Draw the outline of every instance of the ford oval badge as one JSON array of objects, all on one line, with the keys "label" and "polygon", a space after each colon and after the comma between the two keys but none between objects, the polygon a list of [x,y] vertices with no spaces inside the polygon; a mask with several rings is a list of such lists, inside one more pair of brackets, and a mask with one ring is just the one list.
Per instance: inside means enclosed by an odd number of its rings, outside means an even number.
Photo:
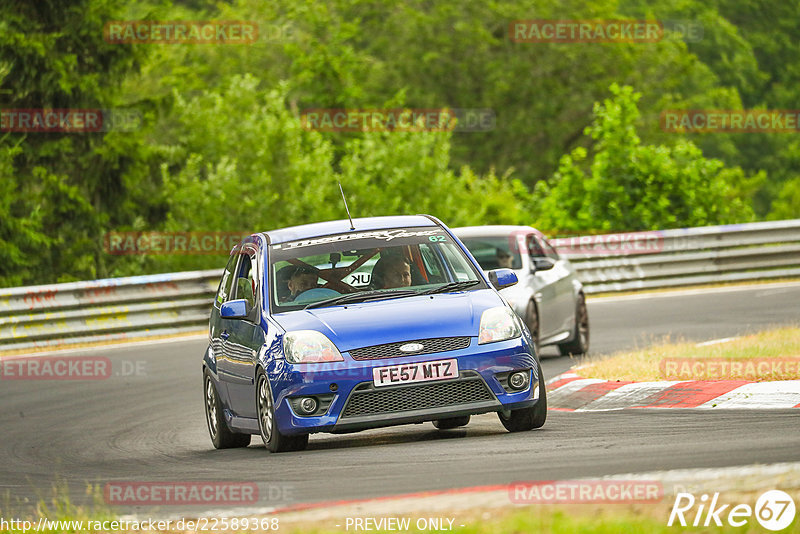
[{"label": "ford oval badge", "polygon": [[417,352],[421,351],[424,347],[424,345],[417,343],[407,343],[398,348],[400,351],[408,353],[413,352]]}]

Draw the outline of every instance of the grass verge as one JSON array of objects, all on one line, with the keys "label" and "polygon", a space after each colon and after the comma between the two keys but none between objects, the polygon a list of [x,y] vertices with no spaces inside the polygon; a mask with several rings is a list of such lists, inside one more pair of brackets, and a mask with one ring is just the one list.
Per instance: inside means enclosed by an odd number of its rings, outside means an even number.
[{"label": "grass verge", "polygon": [[583,377],[619,381],[700,380],[750,380],[757,381],[800,380],[800,327],[792,326],[777,328],[737,338],[715,344],[698,346],[695,342],[662,343],[643,349],[627,352],[619,352],[603,358],[588,358],[581,360],[578,373]]},{"label": "grass verge", "polygon": [[[277,525],[268,531],[292,534],[343,534],[360,530],[352,526],[346,527],[347,518],[377,519],[386,518],[406,521],[407,530],[369,528],[371,532],[416,534],[447,531],[463,534],[512,534],[535,533],[571,534],[576,532],[597,534],[698,532],[731,533],[769,532],[759,526],[755,517],[750,517],[743,527],[733,527],[725,522],[725,514],[720,515],[724,526],[681,527],[676,523],[671,527],[667,525],[675,500],[674,491],[667,486],[664,499],[651,503],[539,504],[515,505],[508,503],[506,493],[498,495],[484,494],[485,503],[478,495],[473,496],[468,506],[450,501],[448,496],[412,503],[406,502],[402,512],[387,502],[365,502],[361,504],[265,516],[249,516],[258,519],[277,519]],[[89,507],[77,506],[70,501],[66,486],[54,487],[52,499],[42,500],[24,517],[35,526],[26,530],[0,526],[0,533],[27,534],[34,531],[52,533],[137,532],[157,532],[187,534],[194,531],[177,530],[123,529],[103,530],[85,527],[90,522],[114,521],[116,515],[103,504],[99,488],[87,486],[86,493],[94,499],[96,505]],[[722,490],[721,503],[743,503],[753,506],[764,489]],[[34,530],[41,516],[52,522],[72,521],[72,525]],[[782,487],[795,502],[800,502],[800,492],[795,483],[787,483]],[[787,529],[780,531],[786,533],[800,533],[800,514]],[[695,507],[684,515],[688,523],[698,515],[704,520],[701,508]],[[7,521],[16,516],[6,507],[0,511],[0,517]],[[710,491],[681,487],[680,491],[690,491],[698,495]],[[242,530],[206,530],[206,532],[246,532]],[[140,523],[150,520],[137,513]],[[776,480],[770,489],[782,485]],[[745,480],[739,480],[738,486],[746,485]],[[82,529],[74,522],[82,522]],[[435,523],[441,528],[431,528]]]}]

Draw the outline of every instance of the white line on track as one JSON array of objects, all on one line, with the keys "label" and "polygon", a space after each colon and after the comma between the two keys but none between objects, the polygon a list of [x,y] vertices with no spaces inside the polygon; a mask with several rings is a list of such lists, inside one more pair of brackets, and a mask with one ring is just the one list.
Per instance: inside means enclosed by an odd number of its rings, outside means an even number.
[{"label": "white line on track", "polygon": [[725,343],[739,338],[737,337],[728,337],[724,338],[715,339],[695,344],[695,347],[701,347]]},{"label": "white line on track", "polygon": [[625,295],[600,297],[594,297],[588,296],[587,302],[593,303],[604,302],[610,302],[622,300],[637,300],[668,297],[673,297],[732,292],[741,291],[749,291],[762,289],[767,290],[775,290],[790,289],[800,288],[800,282],[781,282],[777,283],[752,284],[692,289],[662,291],[654,292],[637,293]]}]

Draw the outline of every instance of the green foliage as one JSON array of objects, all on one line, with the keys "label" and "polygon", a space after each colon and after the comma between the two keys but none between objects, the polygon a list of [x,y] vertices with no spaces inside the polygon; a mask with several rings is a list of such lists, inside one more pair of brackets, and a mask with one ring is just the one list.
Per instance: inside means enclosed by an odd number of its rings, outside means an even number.
[{"label": "green foliage", "polygon": [[672,146],[642,144],[635,127],[639,112],[636,104],[640,97],[631,87],[614,85],[610,88],[613,97],[594,107],[595,120],[585,131],[594,141],[591,159],[583,148],[578,148],[563,157],[551,183],[540,182],[536,188],[538,225],[549,230],[590,230],[601,231],[646,230],[740,222],[752,219],[752,213],[746,198],[740,197],[747,187],[753,188],[762,177],[747,178],[739,168],[726,168],[720,160],[704,158],[701,151],[691,142],[681,141]]},{"label": "green foliage", "polygon": [[[791,2],[735,0],[715,0],[703,3],[692,0],[660,0],[644,3],[638,0],[624,0],[619,7],[622,12],[640,17],[647,9],[660,19],[682,19],[702,26],[702,39],[688,42],[686,48],[704,64],[718,80],[719,85],[727,87],[737,95],[736,100],[718,102],[716,109],[795,109],[797,105],[797,87],[800,80],[800,69],[797,59],[800,54],[800,35],[796,22],[800,16],[800,4]],[[795,134],[775,133],[718,134],[693,134],[690,139],[700,147],[706,155],[723,159],[728,166],[740,166],[746,173],[766,172],[770,180],[764,180],[753,198],[753,208],[758,217],[763,217],[770,212],[772,202],[780,192],[784,183],[800,176],[800,141]],[[674,109],[694,109],[709,107],[688,102],[668,106]],[[769,218],[780,217],[775,210]]]},{"label": "green foliage", "polygon": [[800,177],[797,177],[784,183],[782,188],[773,204],[772,211],[769,217],[774,220],[789,219],[800,218]]},{"label": "green foliage", "polygon": [[[110,256],[101,250],[106,231],[251,231],[344,217],[336,181],[341,181],[355,216],[430,212],[449,224],[536,223],[546,229],[637,230],[799,216],[800,138],[792,134],[674,134],[659,129],[659,113],[666,109],[795,108],[800,77],[796,3],[729,0],[615,0],[583,1],[493,0],[488,2],[335,0],[142,1],[80,0],[66,3],[7,2],[0,5],[0,104],[2,108],[118,108],[138,110],[145,121],[138,131],[79,134],[0,133],[0,285],[30,284],[218,266],[220,257]],[[389,108],[491,108],[496,114],[496,128],[487,132],[320,133],[303,129],[297,116],[310,107]],[[509,21],[529,19],[609,19],[626,18],[689,20],[703,25],[703,39],[685,42],[674,34],[657,43],[514,43],[508,37]],[[260,25],[260,40],[250,45],[109,44],[102,39],[105,22],[117,20],[246,20]]]},{"label": "green foliage", "polygon": [[[176,93],[174,113],[179,122],[173,142],[164,150],[176,161],[186,162],[174,169],[162,164],[163,185],[172,205],[162,228],[169,231],[237,231],[250,232],[346,217],[337,182],[342,182],[353,217],[432,212],[451,224],[479,224],[483,222],[523,223],[525,217],[520,200],[527,192],[518,182],[490,174],[482,178],[466,167],[457,173],[449,168],[449,134],[433,132],[368,133],[346,140],[340,161],[335,162],[333,144],[316,131],[305,129],[288,108],[285,84],[271,90],[259,90],[259,80],[250,75],[230,77],[227,86],[218,91],[206,91],[188,101]],[[159,264],[171,268],[196,268],[218,265],[219,258],[164,257]]]},{"label": "green foliage", "polygon": [[13,158],[23,150],[18,146],[0,145],[0,286],[8,286],[21,285],[26,279],[22,270],[30,267],[34,260],[37,249],[48,241],[41,228],[41,214],[28,199],[19,197],[13,166]]},{"label": "green foliage", "polygon": [[[285,45],[285,53],[294,59],[290,70],[285,73],[299,107],[371,107],[401,98],[404,106],[424,108],[491,108],[497,113],[497,127],[488,133],[457,133],[452,140],[452,167],[470,166],[478,172],[513,169],[516,177],[529,186],[551,174],[562,154],[574,146],[591,119],[592,106],[615,80],[634,86],[645,95],[647,115],[657,131],[658,113],[664,106],[728,107],[739,100],[727,87],[719,87],[713,71],[686,50],[684,43],[671,39],[652,44],[514,43],[508,37],[510,21],[524,19],[620,19],[615,0],[567,3],[509,0],[490,2],[428,2],[423,0],[382,2],[367,0],[280,0],[272,5],[292,22],[295,32]],[[255,0],[239,3],[249,7]]]},{"label": "green foliage", "polygon": [[[153,196],[139,196],[139,190],[147,190],[151,175],[146,167],[148,153],[141,132],[9,133],[4,135],[0,149],[2,164],[3,211],[0,280],[2,284],[40,283],[102,277],[107,274],[108,258],[99,251],[104,228],[124,222],[146,211]],[[142,51],[110,44],[103,41],[103,24],[118,17],[120,2],[111,0],[82,0],[69,3],[45,3],[7,2],[0,7],[0,80],[4,109],[111,109],[127,105],[118,96],[119,86],[126,75],[136,69],[143,56]]]}]

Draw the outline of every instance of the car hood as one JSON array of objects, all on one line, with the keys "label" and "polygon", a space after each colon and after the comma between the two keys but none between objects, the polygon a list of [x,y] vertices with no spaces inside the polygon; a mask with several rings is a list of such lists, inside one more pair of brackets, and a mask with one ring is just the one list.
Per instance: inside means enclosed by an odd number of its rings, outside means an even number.
[{"label": "car hood", "polygon": [[485,289],[458,293],[425,295],[352,304],[323,308],[315,308],[278,314],[272,317],[286,330],[318,330],[331,339],[340,351],[380,344],[429,338],[459,336],[477,336],[482,312],[491,307],[503,305],[501,298],[491,289]]}]

